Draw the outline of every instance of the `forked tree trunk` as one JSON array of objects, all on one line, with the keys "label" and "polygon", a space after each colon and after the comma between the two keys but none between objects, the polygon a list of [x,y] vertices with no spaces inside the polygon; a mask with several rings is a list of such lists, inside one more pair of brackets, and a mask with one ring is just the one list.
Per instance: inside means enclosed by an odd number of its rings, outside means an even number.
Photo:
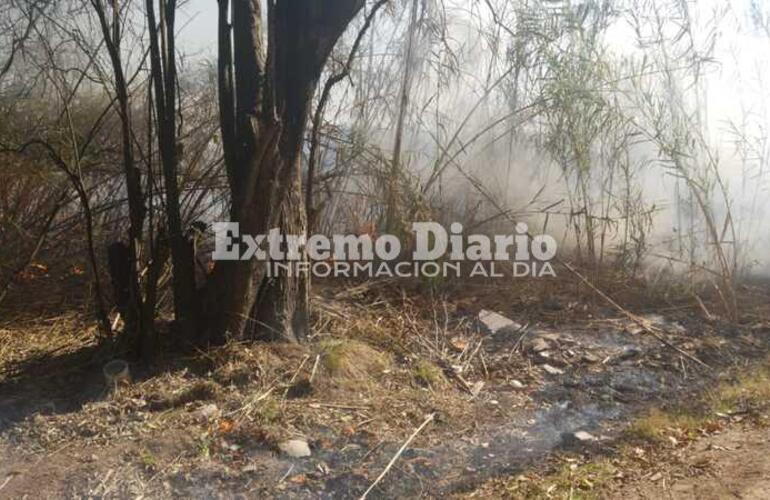
[{"label": "forked tree trunk", "polygon": [[[365,0],[268,0],[267,33],[265,37],[260,0],[233,0],[231,12],[229,0],[219,0],[219,70],[220,122],[232,202],[231,219],[239,223],[242,234],[263,234],[272,228],[279,228],[283,234],[305,235],[306,223],[301,184],[300,155],[310,103],[324,64],[338,38],[363,5]],[[308,333],[309,285],[308,277],[283,275],[269,278],[265,276],[265,263],[250,261],[218,262],[209,280],[205,308],[208,324],[204,341],[220,342],[227,336],[238,338],[254,336],[300,342]]]},{"label": "forked tree trunk", "polygon": [[[218,261],[211,279],[211,287],[207,302],[207,312],[211,322],[207,342],[219,343],[228,338],[258,338],[301,342],[308,333],[309,282],[306,276],[286,276],[266,277],[266,263],[253,260],[246,261]],[[301,189],[300,154],[301,140],[291,143],[285,128],[273,122],[262,129],[260,146],[256,147],[248,164],[254,165],[254,189],[242,195],[234,205],[231,215],[234,221],[239,221],[241,234],[264,234],[272,228],[279,228],[282,234],[303,235],[306,230],[306,220]]]}]

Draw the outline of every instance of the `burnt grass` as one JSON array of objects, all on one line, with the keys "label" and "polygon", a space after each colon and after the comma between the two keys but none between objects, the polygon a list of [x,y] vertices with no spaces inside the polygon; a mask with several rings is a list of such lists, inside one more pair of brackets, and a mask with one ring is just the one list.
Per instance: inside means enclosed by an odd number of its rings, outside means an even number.
[{"label": "burnt grass", "polygon": [[[99,412],[84,414],[83,418],[138,421],[129,431],[169,413],[162,439],[175,439],[183,467],[153,466],[142,450],[162,441],[155,433],[138,430],[130,439],[106,433],[100,444],[107,454],[117,451],[147,480],[140,491],[151,496],[219,498],[265,496],[284,498],[358,498],[377,477],[426,414],[435,413],[435,420],[403,453],[369,498],[437,497],[471,491],[489,479],[515,475],[542,463],[555,454],[567,451],[593,455],[612,454],[629,421],[653,408],[699,408],[704,394],[731,374],[731,370],[763,361],[770,350],[770,329],[760,304],[767,304],[765,289],[758,286],[746,290],[745,305],[752,312],[740,325],[717,319],[706,321],[701,311],[687,299],[672,302],[649,298],[649,291],[629,295],[629,287],[615,291],[629,308],[665,332],[668,346],[643,331],[624,316],[568,286],[555,291],[527,286],[504,294],[498,288],[465,286],[439,295],[418,286],[412,289],[367,289],[351,298],[335,287],[323,287],[318,299],[360,303],[355,314],[383,315],[374,305],[408,294],[416,310],[428,311],[426,304],[441,302],[447,310],[440,346],[447,347],[458,331],[481,342],[461,375],[434,350],[392,349],[392,368],[375,377],[386,393],[411,383],[400,376],[419,358],[430,359],[445,372],[444,387],[426,387],[412,381],[409,396],[393,414],[376,414],[378,392],[370,393],[369,409],[361,411],[355,400],[347,401],[351,409],[330,409],[320,420],[304,416],[303,405],[319,405],[359,394],[362,388],[335,388],[331,398],[317,382],[311,384],[306,377],[292,378],[278,389],[296,410],[291,425],[304,431],[313,454],[308,458],[291,458],[277,450],[274,430],[281,427],[285,403],[279,401],[277,415],[258,414],[258,428],[220,436],[210,429],[236,418],[201,425],[192,419],[206,402],[214,401],[224,410],[246,404],[242,399],[261,393],[269,371],[263,361],[247,366],[246,372],[204,388],[198,387],[219,369],[210,355],[163,355],[151,365],[133,364],[134,390],[127,399],[115,400],[105,388],[99,370],[107,355],[91,341],[34,351],[3,362],[0,384],[0,442],[18,458],[21,469],[38,455],[45,465],[50,450],[32,430],[46,421],[51,428],[101,404]],[[83,495],[93,491],[94,479],[106,474],[98,466],[87,469],[91,477],[53,477],[64,485],[51,492]],[[476,319],[480,309],[495,310],[521,324],[519,328],[490,333],[478,328]],[[314,346],[293,354],[282,370],[283,377],[311,370]],[[154,389],[157,380],[172,376],[189,385],[169,395]],[[362,340],[386,353],[390,343],[378,333]],[[212,440],[201,444],[187,425],[198,425]],[[97,430],[67,437],[73,444],[100,434]],[[670,345],[700,359],[708,368],[693,362]],[[337,419],[348,422],[346,411],[352,412],[356,425],[338,425]],[[592,440],[575,439],[578,430],[591,434]],[[384,420],[377,428],[368,428],[367,420]],[[454,413],[452,400],[468,411]],[[122,439],[143,444],[121,446]],[[8,460],[0,472],[11,473]],[[123,497],[118,488],[108,496]],[[469,359],[457,352],[452,359]],[[407,343],[400,337],[392,345]]]},{"label": "burnt grass", "polygon": [[[580,364],[564,368],[564,374],[544,379],[530,395],[533,403],[530,408],[501,417],[490,410],[489,421],[477,423],[471,440],[456,439],[425,449],[411,449],[405,454],[402,467],[391,472],[391,477],[378,491],[382,498],[409,497],[422,495],[431,497],[473,490],[487,479],[515,475],[535,466],[554,453],[566,451],[593,454],[611,454],[615,452],[616,441],[630,420],[652,408],[675,409],[696,409],[701,403],[703,393],[716,385],[724,371],[741,364],[763,361],[770,348],[767,335],[745,337],[736,328],[726,324],[707,329],[695,318],[681,316],[679,324],[689,324],[679,334],[677,344],[690,343],[698,346],[693,352],[711,368],[696,368],[667,347],[647,337],[593,330],[573,330],[572,338],[600,348],[606,356],[600,369]],[[309,496],[354,498],[371,483],[371,476],[348,474],[327,480],[322,490],[303,490]],[[507,387],[492,385],[485,398],[497,406],[506,400]],[[383,451],[379,463],[372,464],[375,471],[383,467],[398,447],[396,442]],[[596,442],[580,442],[572,437],[576,431],[586,431],[598,438]],[[726,341],[716,350],[700,343],[707,331],[710,342],[719,339]],[[487,346],[490,354],[504,352],[507,339]]]}]

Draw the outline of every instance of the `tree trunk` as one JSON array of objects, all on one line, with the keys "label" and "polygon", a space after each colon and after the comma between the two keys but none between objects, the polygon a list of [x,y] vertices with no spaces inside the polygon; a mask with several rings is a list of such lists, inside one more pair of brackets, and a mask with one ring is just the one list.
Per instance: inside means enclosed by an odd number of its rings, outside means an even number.
[{"label": "tree trunk", "polygon": [[[145,214],[144,198],[142,192],[140,171],[135,166],[133,151],[128,83],[125,78],[120,49],[121,39],[121,29],[120,10],[116,1],[112,2],[112,23],[108,22],[107,13],[102,0],[90,0],[99,20],[103,38],[112,64],[118,112],[121,124],[121,144],[129,213],[129,223],[127,253],[125,260],[120,267],[113,258],[110,271],[124,270],[126,275],[112,275],[113,282],[121,282],[119,286],[124,287],[119,293],[126,292],[126,297],[117,303],[125,322],[127,331],[139,339],[145,334],[146,326],[143,322],[143,303],[139,279],[140,256]],[[118,246],[110,246],[113,253]]]},{"label": "tree trunk", "polygon": [[[309,297],[310,277],[304,275],[293,277],[286,276],[270,277],[263,277],[252,312],[252,317],[258,321],[253,324],[252,336],[273,340],[288,340],[294,342],[302,342],[309,335]],[[290,186],[278,208],[277,221],[275,227],[279,227],[282,234],[299,235],[306,235],[307,227],[306,214],[302,195],[299,153],[289,167]]]},{"label": "tree trunk", "polygon": [[191,242],[186,238],[182,222],[178,179],[176,69],[175,26],[176,0],[160,0],[160,23],[156,22],[154,0],[146,0],[146,13],[149,27],[151,74],[155,90],[155,99],[160,157],[166,194],[165,199],[169,246],[173,271],[173,291],[175,315],[177,326],[183,334],[194,340],[195,332],[198,327],[199,309],[195,278],[194,253]]},{"label": "tree trunk", "polygon": [[409,31],[406,50],[405,65],[399,95],[399,106],[395,134],[393,152],[386,196],[386,205],[385,228],[388,233],[400,232],[399,195],[401,168],[402,144],[406,113],[409,103],[413,66],[413,55],[417,22],[417,16],[419,0],[413,0],[410,13]]},{"label": "tree trunk", "polygon": [[[263,23],[260,0],[234,0],[230,14],[230,0],[219,0],[219,67],[220,123],[232,201],[231,219],[240,224],[241,233],[256,235],[278,227],[283,235],[305,235],[306,221],[301,187],[300,154],[311,100],[323,67],[336,41],[363,5],[365,0],[268,0],[267,37],[263,36]],[[256,336],[291,341],[302,341],[308,333],[309,298],[309,281],[307,276],[285,275],[266,277],[264,262],[219,261],[209,279],[205,309],[208,321],[207,340],[220,343],[228,336],[239,338]]]},{"label": "tree trunk", "polygon": [[[308,277],[280,275],[266,278],[266,262],[252,261],[218,261],[211,279],[212,287],[207,309],[212,321],[209,341],[219,343],[228,338],[262,338],[297,342],[303,340],[308,331],[309,289]],[[288,139],[280,126],[273,124],[270,131],[263,130],[261,146],[255,149],[252,161],[260,175],[253,190],[243,196],[240,204],[232,210],[233,220],[239,222],[241,234],[264,234],[272,228],[279,228],[281,234],[304,235],[307,228],[301,189],[299,142],[293,152],[280,149],[279,143]]]}]

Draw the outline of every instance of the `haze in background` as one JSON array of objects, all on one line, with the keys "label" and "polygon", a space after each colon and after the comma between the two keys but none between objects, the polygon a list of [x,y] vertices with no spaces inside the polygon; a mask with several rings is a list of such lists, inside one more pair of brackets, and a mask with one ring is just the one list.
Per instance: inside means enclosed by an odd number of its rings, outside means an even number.
[{"label": "haze in background", "polygon": [[[707,37],[713,37],[715,62],[703,75],[704,115],[710,141],[720,158],[720,170],[734,200],[733,215],[745,236],[751,236],[751,259],[755,261],[754,270],[770,271],[770,258],[766,249],[770,243],[770,206],[761,157],[756,159],[756,165],[747,167],[736,154],[736,137],[730,130],[734,124],[740,124],[748,131],[760,133],[770,130],[767,83],[770,48],[770,39],[752,20],[752,0],[701,0],[689,3],[694,20],[694,30],[698,43],[708,43]],[[566,195],[559,172],[545,156],[523,148],[512,150],[503,143],[491,146],[472,148],[458,160],[473,175],[510,206],[521,205],[533,191],[546,187],[542,195],[545,200],[555,200]],[[473,32],[475,23],[465,14],[473,10],[475,14],[484,16],[483,9],[469,6],[463,1],[448,1],[447,5],[449,41],[464,55],[460,70],[467,76],[451,88],[455,94],[444,97],[444,115],[460,120],[476,102],[481,91],[473,83],[483,79],[486,69],[477,57],[483,58],[484,45]],[[214,59],[216,55],[217,2],[213,0],[189,0],[184,6],[180,21],[182,50],[191,58]],[[658,244],[669,240],[681,230],[672,209],[674,184],[660,168],[646,170],[640,179],[646,202],[662,209],[655,217],[654,234]],[[425,126],[410,123],[406,130],[405,154],[413,157],[409,167],[421,175],[435,158],[435,153],[425,135]],[[605,39],[612,51],[620,55],[634,53],[636,41],[629,24],[618,22],[608,30]],[[498,101],[475,115],[466,135],[470,135],[498,116],[494,111]],[[386,152],[392,140],[392,130],[379,129],[375,140]],[[446,181],[460,192],[469,188],[455,170]],[[719,20],[712,34],[712,17],[720,8],[729,13]],[[421,106],[419,91],[413,98],[412,107]],[[381,21],[394,26],[403,23],[403,19]],[[558,221],[551,221],[552,228],[560,226]],[[753,220],[745,220],[750,212]],[[651,148],[646,154],[655,155]]]}]

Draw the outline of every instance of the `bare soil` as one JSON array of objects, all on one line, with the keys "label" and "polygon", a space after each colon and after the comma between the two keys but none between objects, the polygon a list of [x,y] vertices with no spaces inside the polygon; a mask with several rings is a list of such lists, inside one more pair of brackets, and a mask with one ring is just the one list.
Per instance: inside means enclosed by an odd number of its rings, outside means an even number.
[{"label": "bare soil", "polygon": [[654,500],[668,498],[687,500],[712,500],[733,498],[763,500],[770,497],[770,429],[745,428],[735,427],[710,437],[699,440],[678,453],[676,458],[672,458],[666,463],[657,465],[666,472],[659,474],[650,474],[645,477],[631,481],[622,488],[613,492],[611,496],[618,498]]}]

